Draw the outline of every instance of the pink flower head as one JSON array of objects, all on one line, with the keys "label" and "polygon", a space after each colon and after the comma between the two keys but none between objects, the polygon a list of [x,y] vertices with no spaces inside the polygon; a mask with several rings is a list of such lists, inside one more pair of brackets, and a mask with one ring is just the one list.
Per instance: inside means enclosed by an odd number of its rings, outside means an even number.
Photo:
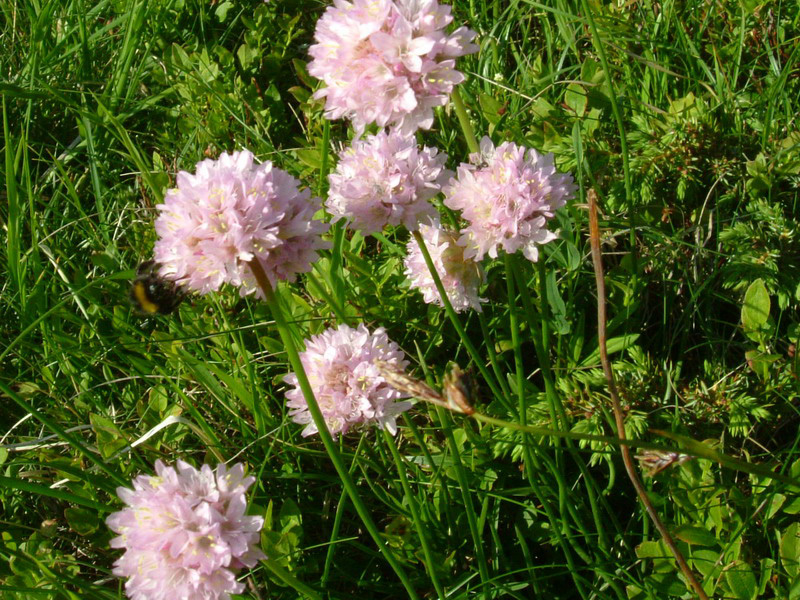
[{"label": "pink flower head", "polygon": [[259,296],[263,296],[247,263],[255,259],[259,261],[273,286],[280,280],[294,280],[296,273],[308,271],[312,262],[317,259],[316,251],[327,246],[320,236],[327,230],[328,225],[312,218],[320,208],[320,200],[312,197],[309,190],[299,191],[297,180],[268,161],[258,164],[249,150],[223,154],[217,160],[204,160],[197,164],[195,174],[180,171],[177,176],[177,187],[168,191],[163,204],[156,206],[161,211],[154,226],[159,237],[154,250],[155,260],[162,265],[159,274],[201,294],[216,291],[226,282],[239,287],[242,296],[254,292]]},{"label": "pink flower head", "polygon": [[326,207],[335,221],[345,217],[351,221],[352,227],[367,235],[381,231],[387,225],[404,225],[410,230],[416,230],[421,217],[435,215],[436,211],[428,201],[440,191],[442,186],[453,174],[443,166],[448,156],[434,148],[424,147],[420,150],[413,136],[405,136],[394,130],[388,133],[384,131],[355,142],[341,153],[335,172],[329,175],[330,188]]},{"label": "pink flower head", "polygon": [[[486,301],[478,296],[478,289],[483,279],[480,267],[475,261],[464,257],[464,248],[457,244],[458,234],[442,226],[438,221],[432,220],[430,224],[420,225],[420,233],[428,250],[449,300],[455,311],[460,312],[470,308],[481,312],[480,302]],[[405,262],[405,273],[411,283],[411,287],[420,290],[426,303],[444,305],[416,240],[412,237],[408,244]]]},{"label": "pink flower head", "polygon": [[[336,329],[329,329],[306,340],[306,350],[300,354],[302,364],[330,432],[334,436],[346,432],[354,425],[372,422],[394,434],[396,430],[396,416],[412,406],[411,402],[395,402],[399,399],[408,396],[391,387],[380,374],[374,363],[376,359],[393,365],[403,371],[408,364],[400,348],[389,339],[384,329],[379,327],[372,334],[362,323],[355,329],[343,324]],[[284,376],[284,381],[296,387],[286,392],[287,406],[293,409],[290,413],[294,422],[307,425],[301,435],[308,436],[318,432],[294,373]]]},{"label": "pink flower head", "polygon": [[444,204],[450,208],[462,211],[462,216],[469,224],[461,233],[459,244],[465,247],[465,257],[481,260],[487,252],[491,258],[497,258],[498,246],[510,254],[522,249],[524,256],[532,261],[538,260],[538,246],[555,239],[556,235],[546,229],[546,223],[566,201],[573,198],[576,188],[571,175],[556,172],[553,154],[541,155],[537,151],[506,142],[495,148],[487,136],[481,142],[481,154],[469,157],[475,162],[481,161],[481,165],[461,164],[455,177],[444,189],[445,197]]},{"label": "pink flower head", "polygon": [[308,65],[309,73],[325,82],[325,86],[315,94],[314,98],[326,98],[326,117],[330,119],[350,118],[359,134],[373,121],[380,126],[396,125],[408,135],[420,128],[429,129],[433,121],[433,107],[445,105],[454,86],[465,79],[455,68],[455,58],[478,51],[477,46],[471,43],[476,33],[462,26],[449,35],[443,30],[453,20],[450,6],[440,5],[437,0],[334,0],[334,6],[329,7],[318,21],[315,33],[316,43],[308,50],[313,60]]},{"label": "pink flower head", "polygon": [[129,578],[125,586],[128,597],[135,600],[230,600],[230,594],[240,593],[245,588],[236,578],[236,572],[243,567],[253,567],[258,560],[265,557],[257,545],[263,522],[262,517],[246,515],[246,491],[256,479],[244,476],[244,468],[240,463],[229,469],[221,463],[214,472],[207,464],[199,470],[180,460],[175,467],[167,466],[160,461],[155,462],[156,476],[140,475],[133,480],[133,490],[121,487],[116,491],[127,507],[107,517],[108,528],[120,535],[110,541],[111,548],[125,548],[124,554],[115,562],[114,575]]}]

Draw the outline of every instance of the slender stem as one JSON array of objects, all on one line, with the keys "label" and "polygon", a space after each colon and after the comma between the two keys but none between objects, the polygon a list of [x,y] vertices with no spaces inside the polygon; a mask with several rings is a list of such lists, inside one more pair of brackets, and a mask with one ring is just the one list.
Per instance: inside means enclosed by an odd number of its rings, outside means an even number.
[{"label": "slender stem", "polygon": [[387,562],[394,570],[412,600],[419,600],[411,583],[391,549],[385,542],[373,520],[356,487],[329,431],[305,372],[288,325],[285,319],[278,300],[263,268],[258,260],[253,260],[249,264],[270,308],[291,365],[294,370],[300,388],[308,405],[309,411],[326,451],[338,474],[362,522]]},{"label": "slender stem", "polygon": [[[542,470],[540,460],[532,454],[527,433],[523,433],[522,440],[525,474],[533,490],[543,507],[552,529],[563,552],[575,584],[582,596],[585,596],[570,547],[579,548],[574,542],[566,543],[563,536],[569,536],[569,529],[566,519],[558,519],[550,505],[550,501],[542,491],[536,479],[536,473]],[[527,426],[527,405],[525,391],[525,380],[521,348],[514,282],[509,266],[510,256],[506,253],[504,258],[508,272],[506,279],[509,314],[509,326],[512,337],[512,344],[514,352],[515,384],[517,390],[519,419],[522,426]],[[559,490],[559,508],[563,508],[564,488],[563,479],[556,470],[556,477]]]},{"label": "slender stem", "polygon": [[481,356],[467,334],[451,304],[422,237],[419,231],[414,231],[412,234],[422,253],[427,266],[431,274],[448,316],[466,349],[475,364],[495,397],[508,405],[508,401],[487,369]]},{"label": "slender stem", "polygon": [[342,490],[340,497],[339,503],[337,504],[331,536],[331,540],[328,546],[323,572],[321,579],[321,588],[326,589],[328,580],[330,575],[330,569],[333,563],[333,556],[337,546],[336,541],[339,535],[344,514],[347,506],[348,498],[346,490]]},{"label": "slender stem", "polygon": [[511,399],[511,393],[507,382],[504,376],[501,372],[496,352],[495,353],[494,342],[490,332],[484,312],[480,310],[477,314],[479,322],[484,339],[484,343],[492,369],[503,392],[507,398]]},{"label": "slender stem", "polygon": [[[557,410],[561,404],[552,384],[549,363],[549,357],[546,350],[542,345],[542,338],[536,334],[537,330],[541,333],[542,327],[540,313],[533,306],[529,294],[523,292],[519,294],[522,301],[526,314],[533,344],[539,366],[542,371],[542,377],[545,383],[545,395],[548,401],[548,410],[551,421],[556,428],[562,429],[559,417],[563,417],[563,406],[561,411]],[[507,277],[515,277],[519,290],[526,290],[526,284],[519,261],[516,256],[507,256],[505,263],[507,271]]]},{"label": "slender stem", "polygon": [[400,480],[421,544],[425,558],[425,566],[439,598],[445,598],[445,592],[437,574],[433,555],[426,531],[426,528],[421,516],[417,500],[413,493],[406,474],[406,467],[399,452],[394,439],[388,432],[384,431],[384,437],[394,460]]},{"label": "slender stem", "polygon": [[[608,356],[606,341],[606,315],[605,288],[597,213],[597,203],[596,192],[592,189],[588,191],[589,211],[590,241],[597,290],[598,340],[602,367],[607,381],[615,419],[618,437],[621,441],[626,439],[624,420],[612,369]],[[669,532],[660,519],[637,473],[629,447],[622,444],[621,451],[624,465],[629,478],[653,523],[672,553],[689,584],[701,600],[708,600],[708,597],[693,573]]]},{"label": "slender stem", "polygon": [[344,312],[343,306],[330,294],[325,289],[317,277],[311,271],[305,275],[309,282],[316,288],[317,292],[325,301],[339,322],[346,323],[348,322],[347,318]]},{"label": "slender stem", "polygon": [[460,457],[460,451],[451,427],[448,422],[448,412],[440,406],[436,406],[436,413],[443,429],[452,458],[453,465],[464,505],[467,522],[473,541],[475,552],[475,557],[477,564],[485,598],[491,598],[490,578],[477,518],[465,469]]},{"label": "slender stem", "polygon": [[[636,256],[636,231],[634,219],[635,212],[633,206],[633,195],[626,135],[624,123],[617,99],[617,95],[602,40],[597,29],[588,0],[581,0],[584,15],[588,22],[592,37],[592,42],[598,54],[610,91],[609,98],[612,110],[619,134],[626,199],[628,207],[630,236],[630,252],[635,267],[637,263]],[[634,268],[634,276],[636,276],[636,268]]]},{"label": "slender stem", "polygon": [[475,135],[465,106],[456,87],[451,94],[451,98],[457,116],[469,149],[471,153],[477,153],[481,150]]}]

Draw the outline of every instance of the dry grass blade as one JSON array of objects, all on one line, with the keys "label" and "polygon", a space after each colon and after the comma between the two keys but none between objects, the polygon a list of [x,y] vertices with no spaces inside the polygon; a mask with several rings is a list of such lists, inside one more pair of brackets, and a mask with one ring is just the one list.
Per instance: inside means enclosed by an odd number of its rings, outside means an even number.
[{"label": "dry grass blade", "polygon": [[[588,191],[590,240],[592,258],[595,274],[597,294],[598,338],[601,364],[607,381],[619,439],[626,439],[624,420],[617,390],[607,351],[605,288],[597,213],[597,193],[592,189]],[[701,600],[709,600],[707,595],[693,573],[672,537],[660,519],[637,473],[630,448],[621,444],[620,449],[627,474],[648,514],[665,543],[669,547],[689,585]]]}]

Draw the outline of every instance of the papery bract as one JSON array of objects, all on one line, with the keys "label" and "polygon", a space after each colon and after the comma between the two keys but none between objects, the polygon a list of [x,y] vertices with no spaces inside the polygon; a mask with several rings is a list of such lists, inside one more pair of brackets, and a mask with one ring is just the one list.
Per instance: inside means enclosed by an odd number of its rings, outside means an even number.
[{"label": "papery bract", "polygon": [[396,125],[407,135],[420,128],[429,129],[433,121],[433,108],[445,104],[454,86],[464,80],[464,76],[455,69],[455,58],[477,51],[477,46],[472,43],[475,33],[463,26],[449,35],[443,30],[452,21],[451,8],[434,0],[335,0],[318,21],[315,33],[315,44],[308,50],[313,59],[308,65],[309,73],[325,82],[325,86],[315,93],[315,98],[326,98],[326,117],[332,119],[349,118],[359,134],[369,122],[381,126]]},{"label": "papery bract", "polygon": [[[421,225],[419,230],[449,300],[455,311],[459,312],[471,308],[481,312],[480,303],[485,300],[478,296],[478,289],[482,281],[482,272],[478,263],[471,259],[464,257],[464,248],[458,245],[458,233],[444,227],[435,219],[429,223]],[[411,283],[411,287],[420,290],[426,303],[443,304],[442,300],[416,239],[412,237],[408,243],[405,264],[405,273]]]},{"label": "papery bract", "polygon": [[154,225],[159,238],[155,244],[154,259],[161,264],[160,274],[188,289],[201,293],[218,290],[224,282],[239,287],[241,295],[252,293],[263,296],[247,263],[253,260],[259,261],[272,285],[279,280],[294,280],[297,273],[308,271],[317,257],[316,251],[329,246],[320,237],[328,228],[327,224],[313,218],[321,205],[320,199],[312,198],[309,190],[299,191],[297,180],[268,161],[258,164],[251,152],[244,150],[230,154],[224,153],[216,160],[205,160],[197,164],[195,174],[179,171],[176,188],[168,190],[163,204],[156,206],[161,212]]},{"label": "papery bract", "polygon": [[335,221],[342,218],[348,219],[350,226],[366,235],[378,232],[388,225],[404,225],[410,230],[415,230],[423,217],[433,216],[437,213],[429,200],[439,192],[442,186],[453,174],[443,166],[448,156],[432,148],[424,147],[420,149],[413,137],[405,136],[396,131],[383,132],[354,141],[352,145],[341,152],[339,162],[334,173],[329,175],[330,188],[326,206]]},{"label": "papery bract", "polygon": [[525,257],[532,261],[538,260],[538,247],[554,239],[556,235],[545,227],[556,211],[572,198],[577,188],[570,173],[557,173],[552,154],[543,155],[534,150],[506,142],[496,148],[486,136],[481,142],[481,154],[471,156],[472,162],[481,164],[460,164],[457,174],[444,189],[444,204],[453,210],[459,210],[469,225],[460,232],[459,244],[465,248],[465,257],[481,260],[485,254],[497,258],[499,247],[511,254],[521,249]]},{"label": "papery bract", "polygon": [[[412,406],[411,402],[397,400],[407,396],[391,387],[380,374],[374,363],[376,359],[403,369],[408,365],[403,353],[395,343],[390,340],[382,327],[371,333],[363,323],[354,328],[344,324],[335,329],[329,329],[306,340],[306,350],[300,353],[301,361],[330,433],[335,437],[346,432],[355,425],[374,423],[394,434],[396,430],[396,416]],[[298,383],[296,374],[290,373],[283,378],[285,382],[296,387],[286,392],[287,406],[292,409],[290,414],[295,422],[307,425],[301,435],[308,436],[318,432]]]},{"label": "papery bract", "polygon": [[114,574],[128,579],[125,586],[128,597],[134,600],[230,600],[230,594],[243,592],[244,586],[236,580],[236,572],[243,567],[253,567],[264,555],[257,545],[263,522],[262,517],[246,515],[246,491],[256,479],[244,476],[244,467],[238,464],[229,469],[222,463],[214,471],[207,464],[198,470],[181,460],[173,468],[156,461],[156,476],[140,475],[133,480],[133,490],[121,487],[116,491],[127,507],[107,517],[108,528],[120,535],[109,542],[113,548],[125,548],[125,553],[115,563]]}]

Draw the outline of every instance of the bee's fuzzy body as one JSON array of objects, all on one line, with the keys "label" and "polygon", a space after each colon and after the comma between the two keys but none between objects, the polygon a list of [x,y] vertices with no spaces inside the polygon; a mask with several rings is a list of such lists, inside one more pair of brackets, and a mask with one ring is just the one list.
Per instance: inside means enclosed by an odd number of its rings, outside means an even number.
[{"label": "bee's fuzzy body", "polygon": [[138,313],[149,315],[156,314],[169,314],[174,312],[187,295],[177,284],[162,277],[158,272],[160,265],[153,260],[142,262],[137,269],[137,274],[132,284],[130,294],[131,300]]}]

